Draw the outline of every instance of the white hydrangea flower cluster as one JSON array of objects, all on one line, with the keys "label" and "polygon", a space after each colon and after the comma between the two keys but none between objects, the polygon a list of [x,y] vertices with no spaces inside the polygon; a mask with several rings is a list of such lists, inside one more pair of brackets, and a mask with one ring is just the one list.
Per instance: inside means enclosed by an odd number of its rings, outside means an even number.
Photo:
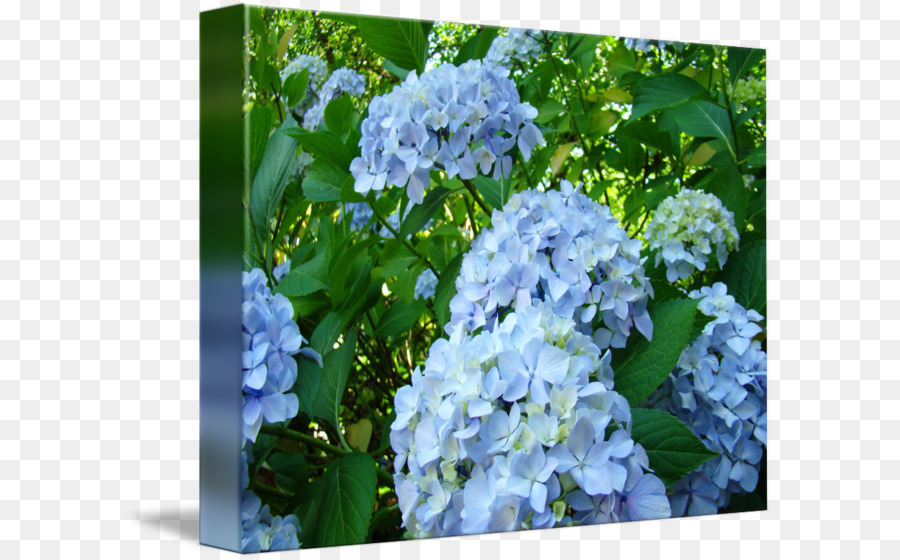
[{"label": "white hydrangea flower cluster", "polygon": [[767,437],[767,358],[759,341],[752,339],[763,330],[758,323],[764,318],[754,310],[747,310],[727,294],[727,287],[720,282],[689,294],[692,299],[699,299],[698,311],[711,319],[697,339],[682,353],[677,366],[660,389],[650,398],[655,407],[669,411],[688,425],[707,447],[720,455],[708,461],[697,471],[691,473],[672,487],[670,499],[674,516],[712,514],[726,506],[734,493],[752,492],[757,486],[761,460]]},{"label": "white hydrangea flower cluster", "polygon": [[312,131],[318,129],[324,120],[324,112],[327,105],[342,94],[347,93],[354,97],[358,97],[364,94],[366,85],[365,77],[361,74],[347,68],[339,68],[333,72],[326,82],[315,93],[316,99],[315,104],[304,113],[303,128]]},{"label": "white hydrangea flower cluster", "polygon": [[645,235],[651,250],[658,249],[656,264],[665,261],[668,281],[673,282],[690,277],[695,270],[705,270],[709,256],[715,247],[719,268],[725,265],[728,252],[738,247],[739,236],[734,224],[734,216],[715,195],[696,190],[682,189],[678,194],[666,198],[657,208]]},{"label": "white hydrangea flower cluster", "polygon": [[[493,216],[494,231],[484,230],[466,258],[481,257],[479,269],[491,267],[488,254],[516,254],[516,262],[536,265],[534,285],[513,288],[514,295],[498,301],[489,321],[473,324],[457,317],[447,327],[449,338],[435,341],[423,368],[413,371],[411,385],[400,388],[395,397],[396,416],[389,439],[395,452],[395,485],[404,526],[414,538],[668,517],[670,510],[663,483],[649,472],[647,453],[630,437],[631,413],[627,400],[614,391],[609,351],[603,354],[590,335],[579,331],[579,318],[564,313],[563,291],[540,288],[541,261],[555,275],[572,265],[602,277],[616,266],[617,249],[628,241],[612,231],[616,226],[607,222],[608,211],[576,193],[569,183],[564,193],[521,192]],[[593,257],[603,244],[608,248],[602,261]],[[523,278],[520,269],[509,277]],[[592,283],[586,275],[587,293]],[[531,259],[518,258],[531,252]]]},{"label": "white hydrangea flower cluster", "polygon": [[543,52],[540,43],[535,37],[540,31],[516,28],[510,28],[506,35],[500,35],[494,38],[484,60],[497,64],[508,67],[511,61],[517,60],[528,62],[533,58],[538,58]]},{"label": "white hydrangea flower cluster", "polygon": [[577,330],[592,336],[599,349],[624,347],[633,325],[648,339],[652,337],[652,324],[646,309],[652,288],[644,273],[640,256],[642,244],[639,239],[630,239],[607,208],[578,193],[569,181],[562,180],[561,191],[540,192],[528,191],[514,195],[502,211],[495,211],[492,217],[493,228],[481,234],[473,242],[471,251],[464,256],[459,277],[456,281],[457,294],[451,301],[452,320],[447,328],[448,332],[460,324],[469,332],[494,321],[500,312],[516,301],[529,301],[534,297],[551,302],[555,314],[575,321]]},{"label": "white hydrangea flower cluster", "polygon": [[740,80],[734,85],[733,94],[734,99],[746,107],[766,98],[766,82],[753,76],[751,76]]},{"label": "white hydrangea flower cluster", "polygon": [[538,111],[528,103],[522,103],[507,68],[473,59],[458,67],[445,63],[418,76],[412,72],[388,94],[374,97],[369,106],[369,116],[362,122],[361,155],[353,160],[350,168],[355,178],[355,191],[363,194],[392,186],[405,187],[412,203],[421,203],[430,180],[429,171],[434,168],[445,170],[450,178],[458,175],[463,179],[473,179],[479,171],[498,179],[509,176],[512,166],[511,149],[517,144],[527,162],[535,145],[544,143],[540,130],[532,123]]}]

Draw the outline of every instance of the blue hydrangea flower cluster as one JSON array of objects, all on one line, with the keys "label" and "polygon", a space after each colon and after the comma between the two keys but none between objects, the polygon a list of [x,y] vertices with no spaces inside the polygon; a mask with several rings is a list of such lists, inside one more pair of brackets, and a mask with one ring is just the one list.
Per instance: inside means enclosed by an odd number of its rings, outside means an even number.
[{"label": "blue hydrangea flower cluster", "polygon": [[430,169],[444,169],[450,178],[458,175],[464,179],[474,178],[479,171],[496,179],[509,176],[512,165],[511,149],[517,144],[527,162],[534,147],[544,142],[540,130],[532,123],[538,111],[528,103],[522,103],[507,68],[473,59],[458,67],[451,64],[442,64],[418,76],[414,71],[388,94],[374,97],[369,106],[369,116],[362,122],[361,155],[353,160],[351,167],[357,192],[365,194],[372,190],[381,191],[387,186],[405,187],[412,203],[421,203],[430,180]]},{"label": "blue hydrangea flower cluster", "polygon": [[506,35],[500,35],[494,38],[484,60],[500,65],[508,67],[511,61],[517,60],[527,62],[534,58],[538,58],[542,53],[541,45],[535,37],[540,31],[516,28],[510,28]]},{"label": "blue hydrangea flower cluster", "polygon": [[243,434],[249,441],[255,441],[263,421],[270,423],[282,422],[297,416],[299,403],[296,395],[289,392],[297,379],[297,364],[293,356],[299,354],[317,361],[321,367],[321,356],[310,348],[300,348],[305,340],[293,318],[293,309],[289,300],[281,294],[272,294],[262,269],[243,273],[242,329],[243,337]]},{"label": "blue hydrangea flower cluster", "polygon": [[430,269],[426,269],[417,277],[414,294],[415,299],[422,299],[426,300],[433,297],[438,283],[438,279],[434,273]]},{"label": "blue hydrangea flower cluster", "polygon": [[678,194],[668,197],[659,205],[647,230],[646,237],[651,250],[658,249],[656,264],[665,261],[668,281],[673,282],[690,277],[695,270],[705,270],[709,256],[715,247],[719,268],[725,265],[728,252],[738,247],[739,236],[734,224],[734,216],[715,195],[689,189],[682,189]]},{"label": "blue hydrangea flower cluster", "polygon": [[298,549],[300,545],[300,526],[298,518],[294,515],[280,516],[272,516],[268,505],[263,505],[260,498],[248,488],[249,484],[247,457],[246,452],[242,452],[243,468],[242,489],[242,551],[246,553]]},{"label": "blue hydrangea flower cluster", "polygon": [[468,332],[492,323],[502,310],[519,301],[527,302],[534,298],[550,301],[557,316],[574,320],[577,330],[591,336],[600,349],[624,347],[633,325],[648,339],[652,337],[652,324],[646,309],[653,288],[645,277],[640,254],[642,243],[637,239],[630,239],[607,208],[578,193],[569,181],[563,180],[560,191],[545,192],[529,191],[515,194],[502,211],[494,211],[492,218],[493,227],[474,240],[470,252],[464,256],[456,283],[457,293],[451,301],[452,320],[447,327],[448,332],[460,325]]},{"label": "blue hydrangea flower cluster", "polygon": [[291,263],[291,259],[287,259],[281,263],[273,268],[272,273],[273,279],[276,285],[281,282],[284,277],[287,276],[290,271]]},{"label": "blue hydrangea flower cluster", "polygon": [[328,68],[326,63],[320,57],[313,55],[307,55],[303,54],[290,62],[284,67],[280,75],[282,83],[291,75],[307,69],[308,75],[308,83],[305,97],[300,102],[297,106],[292,108],[295,114],[299,116],[304,114],[305,111],[314,104],[317,96],[316,93],[328,76]]},{"label": "blue hydrangea flower cluster", "polygon": [[[404,528],[415,538],[667,517],[671,511],[662,482],[650,472],[646,453],[630,436],[631,411],[626,399],[614,392],[609,350],[605,352],[579,328],[592,325],[583,312],[574,314],[573,288],[591,301],[577,307],[620,307],[622,317],[631,318],[632,306],[617,289],[598,290],[595,298],[590,287],[607,282],[618,287],[640,276],[636,255],[641,242],[631,243],[606,209],[580,195],[568,184],[563,192],[517,194],[492,218],[494,228],[484,229],[466,257],[470,271],[463,271],[456,284],[477,298],[464,300],[482,312],[465,314],[458,307],[446,329],[450,337],[434,342],[423,368],[412,371],[411,384],[397,390],[390,439],[396,455],[394,480]],[[487,293],[480,293],[464,275],[495,268],[506,268]],[[482,303],[489,299],[493,302],[486,316]],[[548,280],[563,275],[565,286]],[[643,285],[633,286],[644,297]],[[500,279],[513,287],[500,287]]]},{"label": "blue hydrangea flower cluster", "polygon": [[675,484],[669,492],[673,516],[712,514],[728,504],[732,494],[752,492],[757,486],[761,460],[767,437],[767,369],[766,354],[754,337],[762,331],[759,323],[764,317],[752,310],[747,310],[727,294],[727,287],[720,282],[689,294],[691,298],[699,299],[698,311],[711,319],[698,338],[683,352],[675,369],[651,398],[655,407],[668,411],[688,425],[707,447],[720,455],[704,463],[702,467]]},{"label": "blue hydrangea flower cluster", "polygon": [[334,99],[347,92],[352,96],[358,97],[364,94],[366,83],[365,77],[361,74],[347,68],[339,68],[333,72],[326,82],[315,92],[316,102],[304,113],[303,127],[308,130],[316,130],[324,120],[324,112],[327,105]]}]

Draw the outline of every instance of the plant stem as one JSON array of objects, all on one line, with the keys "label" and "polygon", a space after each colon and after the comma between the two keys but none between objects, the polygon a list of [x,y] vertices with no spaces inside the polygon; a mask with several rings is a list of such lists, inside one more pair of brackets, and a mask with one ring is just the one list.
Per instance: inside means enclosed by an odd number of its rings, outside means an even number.
[{"label": "plant stem", "polygon": [[[352,452],[342,448],[331,445],[319,439],[300,432],[272,425],[263,425],[260,429],[260,433],[264,433],[307,444],[338,457],[342,457]],[[393,486],[393,477],[385,471],[376,467],[376,474],[382,483]]]},{"label": "plant stem", "polygon": [[399,240],[411,251],[425,263],[428,268],[432,270],[436,277],[440,280],[440,274],[424,255],[419,252],[405,237],[401,237],[400,233],[387,222],[376,208],[377,205],[372,205],[371,208],[378,221]]},{"label": "plant stem", "polygon": [[[489,216],[491,215],[491,211],[481,199],[478,194],[476,189],[472,184],[470,180],[462,180],[463,184],[483,211]],[[499,161],[497,163],[499,166]]]}]

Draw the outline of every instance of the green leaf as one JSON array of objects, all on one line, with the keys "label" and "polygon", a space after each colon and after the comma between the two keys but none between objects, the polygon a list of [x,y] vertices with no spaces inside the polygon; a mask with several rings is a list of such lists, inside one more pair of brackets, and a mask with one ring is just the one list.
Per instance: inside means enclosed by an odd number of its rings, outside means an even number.
[{"label": "green leaf", "polygon": [[496,27],[484,27],[477,33],[466,41],[460,48],[452,63],[457,67],[467,61],[481,59],[486,55],[494,38],[498,35],[500,28]]},{"label": "green leaf", "polygon": [[765,51],[761,49],[754,49],[739,47],[728,47],[726,51],[727,58],[726,65],[729,71],[732,85],[734,85],[743,75],[760,62],[765,54]]},{"label": "green leaf", "polygon": [[728,293],[739,303],[746,308],[756,310],[765,317],[767,309],[766,264],[766,249],[764,237],[757,237],[743,240],[739,251],[730,255],[722,271],[716,276],[716,281],[725,283],[728,288]]},{"label": "green leaf", "polygon": [[327,490],[322,497],[315,534],[317,547],[359,544],[365,541],[375,505],[377,480],[374,460],[367,453],[353,452],[337,460],[327,467],[323,476],[323,484]]},{"label": "green leaf", "polygon": [[414,206],[411,210],[402,224],[399,232],[401,236],[405,236],[417,233],[423,228],[437,211],[442,207],[444,200],[452,191],[444,187],[439,186],[430,190],[424,198],[423,202]]},{"label": "green leaf", "polygon": [[711,101],[695,100],[674,108],[666,109],[666,113],[673,119],[681,131],[696,137],[709,137],[721,139],[727,143],[730,151],[734,156],[734,148],[731,135],[731,126],[727,110]]},{"label": "green leaf", "polygon": [[392,239],[386,242],[379,256],[379,266],[381,266],[385,277],[392,277],[397,276],[409,268],[415,263],[420,260],[418,256],[414,254],[402,243],[398,240]]},{"label": "green leaf", "polygon": [[370,443],[373,430],[373,425],[370,419],[364,418],[352,425],[346,427],[346,439],[351,448],[362,452],[366,452]]},{"label": "green leaf", "polygon": [[289,135],[296,139],[300,146],[320,160],[327,160],[342,169],[348,169],[352,159],[351,153],[339,138],[333,134],[322,132],[305,132],[296,128],[288,132]]},{"label": "green leaf", "polygon": [[342,305],[338,308],[328,313],[317,326],[310,339],[310,346],[324,356],[332,352],[334,343],[344,331],[349,323],[354,320],[366,302],[365,295],[368,290],[371,270],[371,265],[367,261],[362,270],[356,275],[356,279]]},{"label": "green leaf", "polygon": [[335,306],[341,305],[344,301],[346,280],[352,271],[358,271],[365,267],[360,265],[368,260],[368,255],[365,253],[369,247],[378,241],[377,238],[371,237],[350,246],[340,257],[336,259],[331,271],[330,275],[333,281],[332,300]]},{"label": "green leaf", "polygon": [[743,231],[746,217],[746,213],[749,200],[749,191],[745,188],[744,180],[735,163],[731,163],[710,173],[697,183],[697,188],[701,189],[718,197],[726,208],[734,214],[734,224],[739,233]]},{"label": "green leaf", "polygon": [[414,325],[416,321],[426,310],[426,304],[424,300],[416,299],[409,303],[397,302],[391,305],[379,321],[374,333],[375,336],[381,338],[392,337],[407,331]]},{"label": "green leaf", "polygon": [[648,181],[644,188],[643,195],[645,204],[647,210],[655,210],[662,201],[667,197],[674,194],[674,182],[675,176],[669,176],[657,177]]},{"label": "green leaf", "polygon": [[692,325],[698,301],[687,299],[674,299],[650,308],[650,316],[653,323],[653,338],[650,342],[637,332],[629,338],[626,348],[613,355],[612,367],[615,374],[615,390],[627,398],[632,407],[636,407],[660,385],[674,368],[682,352],[690,341]]},{"label": "green leaf", "polygon": [[268,138],[265,150],[250,189],[250,211],[257,238],[263,246],[268,237],[269,227],[269,220],[274,216],[283,195],[285,187],[293,173],[297,141],[282,133],[284,125]]},{"label": "green leaf", "polygon": [[658,477],[669,487],[686,475],[700,467],[704,462],[718,455],[707,449],[685,424],[667,412],[660,410],[633,408],[632,413],[633,424],[631,437],[645,448],[650,461],[650,466]]},{"label": "green leaf", "polygon": [[270,469],[275,472],[277,486],[296,494],[304,488],[308,482],[308,475],[307,464],[303,456],[298,453],[292,453],[274,452],[265,460]]},{"label": "green leaf", "polygon": [[305,196],[315,202],[328,202],[341,200],[342,186],[349,174],[344,169],[325,159],[316,159],[312,164],[302,183],[302,189]]},{"label": "green leaf", "polygon": [[478,193],[483,197],[484,201],[494,209],[502,209],[503,205],[509,200],[511,183],[508,179],[501,182],[489,177],[480,175],[472,179]]},{"label": "green leaf", "polygon": [[340,199],[345,202],[356,203],[366,202],[366,199],[359,193],[354,190],[355,183],[355,179],[352,174],[348,174],[341,186],[340,191]]},{"label": "green leaf", "polygon": [[462,261],[462,253],[451,260],[443,271],[435,291],[434,302],[434,307],[437,318],[440,325],[445,325],[450,319],[449,301],[456,295],[457,291],[455,284],[455,280],[459,273]]},{"label": "green leaf", "polygon": [[339,410],[354,356],[356,351],[357,333],[356,329],[351,329],[344,340],[340,347],[324,357],[320,383],[312,407],[313,415],[330,423],[335,429],[340,430]]},{"label": "green leaf", "polygon": [[308,73],[308,69],[304,69],[299,72],[292,73],[284,81],[282,88],[282,95],[285,99],[287,107],[297,107],[304,98],[305,98],[309,79]]},{"label": "green leaf", "polygon": [[330,287],[325,276],[324,267],[324,260],[325,252],[315,258],[291,270],[289,274],[280,282],[274,291],[289,297],[294,296],[304,296]]},{"label": "green leaf", "polygon": [[385,69],[399,78],[401,81],[406,79],[411,70],[402,68],[394,63],[387,59],[384,59],[382,64]]},{"label": "green leaf", "polygon": [[274,119],[272,112],[268,108],[258,105],[254,105],[249,114],[244,118],[249,118],[250,168],[251,176],[254,176],[263,156],[271,132]]},{"label": "green leaf", "polygon": [[634,98],[630,120],[634,120],[657,110],[676,107],[698,97],[708,97],[708,92],[694,80],[686,76],[679,74],[665,73],[642,80],[635,87]]},{"label": "green leaf", "polygon": [[300,410],[306,414],[309,418],[314,418],[313,403],[315,402],[322,375],[322,368],[314,361],[306,358],[302,358],[297,360],[298,369],[296,382],[290,391],[298,396]]},{"label": "green leaf", "polygon": [[330,132],[338,136],[343,136],[349,129],[353,116],[352,100],[349,94],[344,95],[329,102],[324,111],[324,121]]},{"label": "green leaf", "polygon": [[371,50],[389,60],[401,68],[411,70],[416,70],[421,74],[424,70],[427,43],[427,39],[421,22],[417,20],[368,16],[358,16],[357,21],[357,26],[364,41]]},{"label": "green leaf", "polygon": [[631,72],[636,72],[636,59],[633,51],[622,45],[617,48],[607,59],[607,66],[610,74],[618,79]]}]

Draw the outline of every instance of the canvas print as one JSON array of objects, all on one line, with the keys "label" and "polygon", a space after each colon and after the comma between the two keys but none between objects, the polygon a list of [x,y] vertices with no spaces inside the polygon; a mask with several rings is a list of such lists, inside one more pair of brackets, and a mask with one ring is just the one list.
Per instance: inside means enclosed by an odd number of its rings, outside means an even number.
[{"label": "canvas print", "polygon": [[252,552],[596,524],[766,509],[766,120],[764,51],[737,47],[267,8],[247,8],[243,44],[244,189],[242,230],[242,389],[241,484],[241,550]]}]

